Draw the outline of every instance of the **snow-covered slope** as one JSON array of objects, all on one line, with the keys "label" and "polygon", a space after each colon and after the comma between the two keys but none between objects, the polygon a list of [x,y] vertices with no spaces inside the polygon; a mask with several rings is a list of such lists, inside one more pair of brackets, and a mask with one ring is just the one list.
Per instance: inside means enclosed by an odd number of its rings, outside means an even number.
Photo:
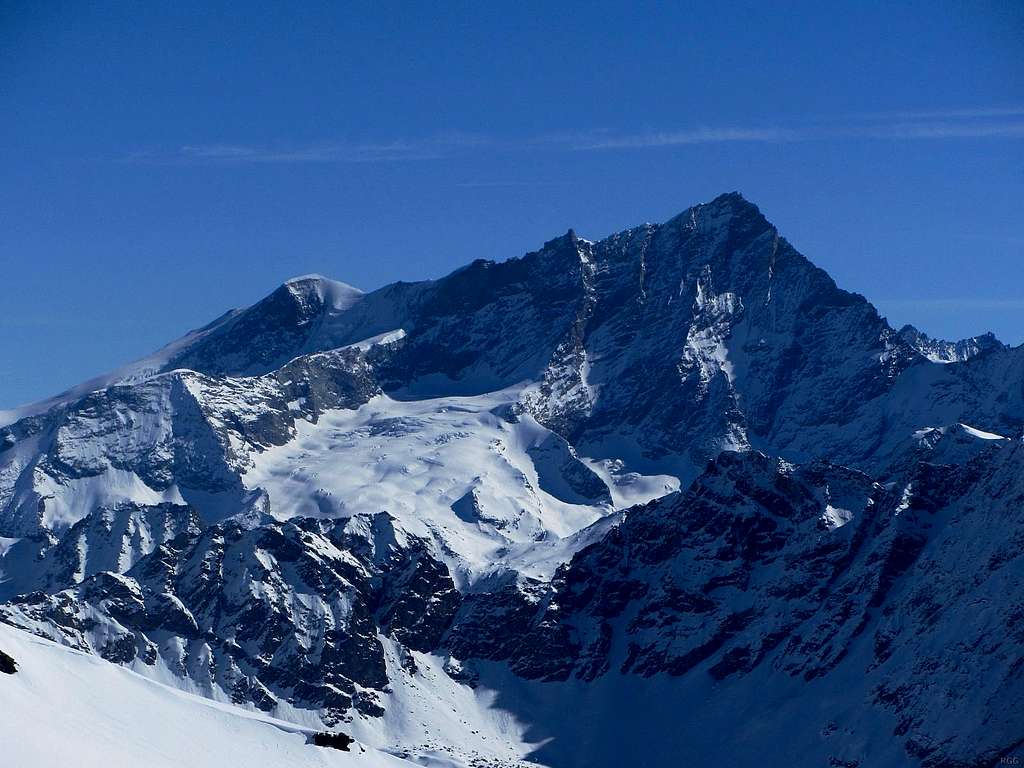
[{"label": "snow-covered slope", "polygon": [[83,768],[181,768],[220,768],[228,764],[250,766],[286,765],[292,768],[400,768],[411,763],[388,754],[354,743],[348,752],[308,744],[313,730],[170,688],[88,654],[63,647],[5,625],[0,625],[0,649],[16,660],[17,673],[0,676],[0,698],[5,710],[0,722],[3,765],[48,768],[79,766]]},{"label": "snow-covered slope", "polygon": [[[1011,720],[1021,715],[1018,682],[1024,643],[1013,628],[1019,615],[1020,449],[1024,426],[1024,352],[985,336],[954,343],[931,339],[909,326],[896,332],[863,297],[845,292],[790,245],[753,205],[734,193],[595,243],[569,233],[507,263],[476,261],[437,281],[392,284],[368,294],[316,275],[292,279],[249,308],[234,310],[146,359],[0,420],[0,607],[0,618],[186,690],[318,727],[346,724],[365,743],[431,760],[514,761],[532,752],[555,766],[614,764],[613,735],[642,744],[660,718],[649,703],[666,696],[693,721],[644,749],[651,765],[671,765],[673,753],[715,763],[772,749],[789,720],[799,720],[785,764],[980,764],[1013,745]],[[981,676],[968,701],[949,682],[960,668]],[[707,728],[744,740],[746,752],[722,753]],[[935,583],[969,622],[927,602]],[[592,721],[558,717],[579,710]]]}]

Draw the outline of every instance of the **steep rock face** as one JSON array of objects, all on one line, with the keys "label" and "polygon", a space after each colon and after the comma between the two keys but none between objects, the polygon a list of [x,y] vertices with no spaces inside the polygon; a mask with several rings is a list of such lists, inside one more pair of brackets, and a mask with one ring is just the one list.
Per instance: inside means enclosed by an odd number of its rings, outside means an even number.
[{"label": "steep rock face", "polygon": [[164,503],[147,506],[129,502],[123,502],[112,508],[99,507],[74,524],[60,538],[50,533],[39,533],[19,539],[6,552],[3,561],[5,578],[0,579],[0,599],[9,599],[17,595],[37,591],[52,593],[74,585],[102,571],[124,572],[153,550],[184,533],[195,535],[200,531],[200,520],[187,505]]},{"label": "steep rock face", "polygon": [[234,701],[272,710],[280,698],[297,706],[323,711],[329,722],[343,718],[351,707],[365,714],[381,715],[378,695],[388,683],[383,647],[377,635],[390,635],[412,650],[434,649],[461,602],[446,568],[431,556],[427,543],[396,531],[387,513],[333,522],[297,518],[287,523],[269,522],[250,528],[232,520],[198,531],[188,528],[121,573],[101,571],[72,589],[49,595],[39,592],[21,598],[3,609],[6,619],[120,663],[158,664],[212,696],[217,689],[227,692]]},{"label": "steep rock face", "polygon": [[[604,676],[702,676],[743,688],[743,679],[757,670],[759,684],[782,690],[785,679],[824,680],[838,711],[862,699],[887,713],[896,728],[893,736],[875,729],[853,734],[847,744],[866,743],[846,751],[857,762],[896,737],[907,755],[927,765],[986,764],[1019,744],[1024,640],[1019,625],[1024,606],[1021,597],[1024,445],[1003,445],[995,455],[960,466],[921,463],[897,485],[886,489],[859,473],[823,463],[798,468],[756,453],[724,453],[710,464],[689,490],[629,511],[624,522],[575,556],[551,584],[509,583],[489,594],[468,597],[446,641],[456,657],[507,661],[517,674],[554,683],[570,679],[591,682]],[[759,698],[755,688],[738,695]]]},{"label": "steep rock face", "polygon": [[[918,428],[962,420],[996,432],[1019,434],[1024,414],[1021,385],[1024,353],[995,344],[973,345],[987,354],[961,354],[965,362],[949,366],[936,364],[890,327],[862,297],[839,290],[828,276],[795,251],[753,206],[736,195],[725,195],[706,205],[696,207],[665,224],[632,230],[585,247],[587,268],[581,289],[589,303],[573,333],[580,342],[546,369],[539,396],[526,403],[541,420],[554,425],[586,455],[631,455],[641,465],[691,478],[719,450],[755,448],[801,460],[820,456],[875,472],[882,468],[894,446]],[[1005,393],[1008,380],[1011,396],[998,403],[983,398],[994,392]],[[900,413],[910,398],[917,401],[909,411]],[[554,396],[575,391],[574,398]]]},{"label": "steep rock face", "polygon": [[537,376],[554,357],[570,354],[572,332],[587,304],[585,247],[572,233],[546,243],[542,250],[502,263],[477,261],[426,287],[414,313],[402,326],[407,332],[394,354],[381,361],[382,376],[394,387],[411,386],[433,394],[475,394],[499,389]]},{"label": "steep rock face", "polygon": [[[854,543],[848,522],[872,507],[883,490],[861,474],[826,464],[797,469],[754,452],[721,454],[686,491],[628,511],[625,521],[599,541],[579,552],[548,587],[505,591],[509,598],[533,604],[526,633],[539,633],[535,642],[522,645],[514,667],[523,674],[555,680],[576,677],[587,680],[613,669],[645,675],[667,672],[679,675],[719,653],[734,636],[766,638],[764,647],[747,648],[742,652],[753,666],[794,628],[774,614],[781,600],[809,600],[800,610],[812,614],[836,568],[830,559],[842,564]],[[460,656],[482,655],[472,647],[476,633],[461,631],[461,617],[452,634],[453,650]],[[626,635],[611,656],[615,625]],[[528,665],[540,648],[544,666],[533,670]],[[472,597],[462,612],[472,620]],[[769,624],[758,631],[747,631],[760,620]]]}]

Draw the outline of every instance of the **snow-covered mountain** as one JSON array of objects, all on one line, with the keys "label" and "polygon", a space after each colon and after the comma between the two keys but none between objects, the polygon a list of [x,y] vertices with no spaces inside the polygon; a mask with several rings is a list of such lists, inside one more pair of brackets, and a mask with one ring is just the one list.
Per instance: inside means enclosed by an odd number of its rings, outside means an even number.
[{"label": "snow-covered mountain", "polygon": [[986,336],[955,343],[933,340],[909,326],[896,332],[863,297],[842,291],[738,194],[727,194],[672,218],[591,243],[571,232],[507,263],[477,261],[437,281],[392,284],[369,294],[319,276],[296,277],[248,309],[233,311],[140,361],[39,404],[5,413],[0,434],[0,608],[1,619],[179,688],[311,727],[342,729],[372,748],[420,759],[496,765],[530,758],[552,766],[618,765],[626,742],[651,766],[775,760],[780,765],[987,765],[1019,748],[1024,737],[1023,592],[1024,351]]}]

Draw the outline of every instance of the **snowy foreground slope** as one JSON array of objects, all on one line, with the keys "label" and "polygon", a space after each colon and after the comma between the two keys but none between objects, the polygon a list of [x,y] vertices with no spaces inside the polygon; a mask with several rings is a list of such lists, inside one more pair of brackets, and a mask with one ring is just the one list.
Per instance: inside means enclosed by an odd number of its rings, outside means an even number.
[{"label": "snowy foreground slope", "polygon": [[[1021,753],[1024,714],[1024,347],[1010,348],[988,335],[953,343],[929,338],[910,326],[895,331],[863,297],[846,292],[795,250],[749,201],[730,193],[675,217],[590,243],[571,232],[516,260],[473,263],[437,281],[392,284],[369,294],[314,274],[290,280],[252,307],[232,311],[145,359],[0,419],[0,620],[91,656],[36,644],[24,652],[56,655],[71,698],[82,662],[104,690],[124,682],[191,711],[197,696],[247,710],[257,742],[283,734],[280,748],[320,754],[286,728],[342,731],[370,749],[431,765],[619,766],[626,747],[636,765],[984,766]],[[0,678],[0,696],[43,695],[22,672]],[[102,699],[107,731],[129,714],[113,695]],[[64,685],[61,672],[43,681],[48,695]],[[58,750],[62,719],[50,717]]]},{"label": "snowy foreground slope", "polygon": [[168,768],[186,765],[196,768],[221,768],[225,765],[277,765],[298,768],[399,768],[409,762],[353,743],[348,752],[312,746],[307,742],[312,730],[214,702],[155,683],[90,655],[71,650],[0,624],[0,648],[17,661],[18,672],[0,678],[0,694],[5,708],[0,724],[4,766],[107,768]]}]

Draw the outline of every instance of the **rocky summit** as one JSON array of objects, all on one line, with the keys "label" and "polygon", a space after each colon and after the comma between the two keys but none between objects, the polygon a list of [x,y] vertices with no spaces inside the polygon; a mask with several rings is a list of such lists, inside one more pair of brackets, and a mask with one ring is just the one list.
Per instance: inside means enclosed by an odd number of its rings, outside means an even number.
[{"label": "rocky summit", "polygon": [[620,766],[624,748],[638,765],[883,766],[989,766],[1024,746],[1024,347],[1009,348],[990,335],[954,342],[933,339],[910,326],[894,330],[864,297],[844,291],[785,240],[752,203],[731,192],[658,225],[644,225],[593,243],[570,231],[519,259],[474,262],[437,281],[392,284],[368,293],[314,274],[290,280],[253,306],[228,313],[146,358],[35,405],[6,413],[0,438],[0,620],[175,688],[365,744],[422,765]]}]

